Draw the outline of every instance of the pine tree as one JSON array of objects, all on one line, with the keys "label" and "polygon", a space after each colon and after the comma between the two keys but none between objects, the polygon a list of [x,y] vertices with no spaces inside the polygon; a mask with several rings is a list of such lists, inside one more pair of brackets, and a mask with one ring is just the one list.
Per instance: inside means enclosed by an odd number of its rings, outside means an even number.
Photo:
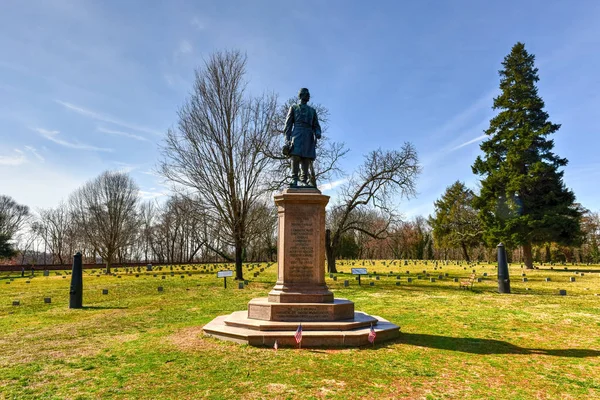
[{"label": "pine tree", "polygon": [[434,202],[435,210],[434,215],[429,217],[429,223],[433,230],[433,236],[438,247],[458,247],[462,249],[464,259],[469,263],[470,259],[468,249],[482,243],[482,228],[476,211],[473,207],[473,203],[474,193],[461,182],[457,181],[448,187],[442,197]]},{"label": "pine tree", "polygon": [[7,258],[9,258],[15,255],[16,253],[9,242],[10,239],[8,235],[0,233],[0,259]]},{"label": "pine tree", "polygon": [[577,244],[581,238],[580,222],[581,214],[574,204],[576,195],[563,184],[563,172],[558,170],[569,162],[553,153],[554,141],[546,137],[558,131],[561,125],[550,123],[548,114],[543,110],[545,104],[538,94],[536,83],[539,79],[534,63],[535,56],[528,53],[522,43],[517,43],[501,64],[505,67],[499,71],[501,94],[494,99],[493,110],[501,110],[490,122],[490,127],[484,132],[490,137],[480,145],[485,157],[478,156],[472,168],[474,173],[483,176],[481,193],[473,199],[485,229],[484,237],[491,246],[502,240],[507,246],[523,246],[524,261],[527,268],[533,268],[532,245],[553,242],[565,245]]}]

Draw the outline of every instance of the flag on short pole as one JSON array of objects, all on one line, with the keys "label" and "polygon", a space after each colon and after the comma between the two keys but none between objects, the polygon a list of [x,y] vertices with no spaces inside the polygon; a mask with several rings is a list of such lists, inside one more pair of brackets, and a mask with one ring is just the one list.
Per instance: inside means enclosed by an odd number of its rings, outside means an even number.
[{"label": "flag on short pole", "polygon": [[276,352],[278,349],[278,342],[276,339],[273,347]]},{"label": "flag on short pole", "polygon": [[301,324],[300,324],[297,329],[294,336],[295,340],[297,344],[301,345],[302,337],[302,328]]},{"label": "flag on short pole", "polygon": [[373,324],[371,324],[371,326],[370,331],[368,337],[368,341],[373,344],[374,344],[375,339],[376,337],[376,333],[374,329]]}]

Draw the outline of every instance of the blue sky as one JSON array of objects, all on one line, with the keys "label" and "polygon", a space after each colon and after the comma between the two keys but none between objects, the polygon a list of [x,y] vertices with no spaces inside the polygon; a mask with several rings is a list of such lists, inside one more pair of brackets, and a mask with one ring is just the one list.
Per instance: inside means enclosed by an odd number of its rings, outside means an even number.
[{"label": "blue sky", "polygon": [[469,168],[480,151],[478,145],[493,113],[490,106],[498,91],[500,62],[518,40],[524,42],[527,50],[535,55],[540,77],[539,89],[552,122],[563,124],[555,138],[555,152],[571,161],[565,170],[565,181],[586,208],[600,211],[600,129],[598,119],[600,104],[600,1],[508,1],[496,2],[470,1],[300,1],[168,1],[4,0],[0,9],[0,192],[34,208],[55,206],[79,186],[107,169],[129,170],[147,198],[159,197],[168,191],[152,173],[159,157],[159,145],[166,130],[177,123],[176,111],[184,102],[193,81],[193,72],[214,50],[239,49],[248,55],[249,93],[276,92],[282,100],[295,95],[300,87],[309,87],[313,101],[325,105],[331,112],[329,135],[333,140],[345,142],[350,151],[342,166],[349,172],[361,162],[364,154],[376,148],[399,148],[405,140],[415,144],[424,169],[418,183],[418,197],[398,207],[407,216],[428,215],[445,188],[459,179],[476,189],[477,180]]}]

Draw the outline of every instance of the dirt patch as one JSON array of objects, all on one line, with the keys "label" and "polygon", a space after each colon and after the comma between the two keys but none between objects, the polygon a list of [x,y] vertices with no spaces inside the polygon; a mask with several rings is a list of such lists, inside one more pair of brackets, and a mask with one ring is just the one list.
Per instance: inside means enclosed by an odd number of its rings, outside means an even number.
[{"label": "dirt patch", "polygon": [[193,352],[201,350],[204,350],[209,347],[215,347],[217,346],[210,341],[204,340],[203,326],[194,326],[181,329],[168,337],[168,341],[180,350],[186,352]]}]

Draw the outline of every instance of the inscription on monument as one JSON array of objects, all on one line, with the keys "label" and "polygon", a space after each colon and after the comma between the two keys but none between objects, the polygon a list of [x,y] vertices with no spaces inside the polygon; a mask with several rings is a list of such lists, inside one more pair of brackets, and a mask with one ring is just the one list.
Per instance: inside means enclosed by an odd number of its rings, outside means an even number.
[{"label": "inscription on monument", "polygon": [[302,321],[309,320],[313,321],[326,320],[330,319],[331,315],[330,309],[306,306],[296,306],[294,307],[275,309],[272,310],[272,319],[279,321]]},{"label": "inscription on monument", "polygon": [[316,215],[312,212],[308,212],[299,207],[288,215],[290,222],[291,241],[289,249],[288,276],[291,281],[296,282],[308,282],[313,280],[316,245],[314,244],[319,234],[315,235],[316,221]]}]

